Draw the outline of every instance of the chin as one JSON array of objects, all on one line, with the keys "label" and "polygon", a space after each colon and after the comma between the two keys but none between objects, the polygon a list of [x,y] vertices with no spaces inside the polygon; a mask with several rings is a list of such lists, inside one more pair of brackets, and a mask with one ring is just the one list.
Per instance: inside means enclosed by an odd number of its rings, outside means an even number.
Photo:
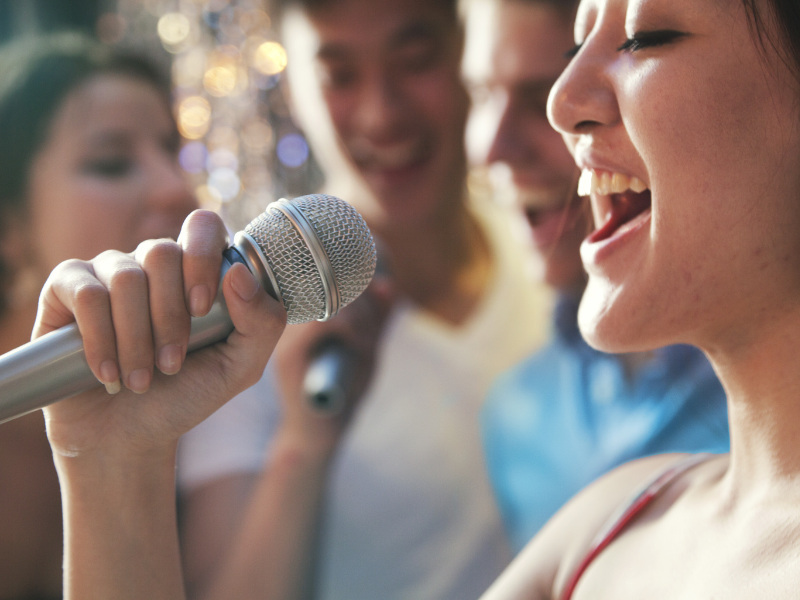
[{"label": "chin", "polygon": [[665,345],[662,339],[656,340],[649,326],[656,324],[654,316],[648,307],[628,306],[621,286],[615,286],[596,277],[590,277],[585,291],[582,297],[578,314],[578,323],[581,333],[588,344],[599,351],[610,353],[624,353],[646,351]]}]

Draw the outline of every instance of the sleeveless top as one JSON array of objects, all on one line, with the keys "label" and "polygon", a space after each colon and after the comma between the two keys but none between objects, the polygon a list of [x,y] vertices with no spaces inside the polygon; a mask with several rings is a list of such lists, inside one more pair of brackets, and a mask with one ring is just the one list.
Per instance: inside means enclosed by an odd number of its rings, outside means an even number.
[{"label": "sleeveless top", "polygon": [[717,455],[705,453],[690,456],[668,466],[657,474],[633,495],[631,499],[620,507],[609,519],[592,542],[588,551],[570,578],[560,600],[571,600],[576,587],[582,575],[594,560],[622,531],[640,513],[671,483],[691,468]]}]

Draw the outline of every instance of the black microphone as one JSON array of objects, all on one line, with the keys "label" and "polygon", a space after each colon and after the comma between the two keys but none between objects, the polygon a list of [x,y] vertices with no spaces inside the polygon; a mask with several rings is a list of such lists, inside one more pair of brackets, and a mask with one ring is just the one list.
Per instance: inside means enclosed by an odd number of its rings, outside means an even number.
[{"label": "black microphone", "polygon": [[[341,199],[325,195],[308,195],[290,201],[283,199],[269,205],[266,211],[235,236],[233,246],[224,252],[220,282],[233,263],[244,263],[268,293],[283,304],[290,324],[329,319],[366,289],[375,271],[376,257],[375,245],[366,223],[354,208]],[[101,385],[91,371],[85,358],[82,339],[74,323],[30,342],[0,357],[0,423],[16,418],[60,400]],[[199,349],[227,338],[234,328],[229,316],[221,288],[207,316],[192,319],[188,351]]]}]

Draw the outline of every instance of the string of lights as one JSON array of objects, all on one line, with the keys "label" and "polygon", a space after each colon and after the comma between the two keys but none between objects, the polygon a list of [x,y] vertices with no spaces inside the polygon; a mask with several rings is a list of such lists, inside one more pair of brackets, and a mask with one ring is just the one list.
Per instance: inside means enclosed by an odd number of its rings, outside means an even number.
[{"label": "string of lights", "polygon": [[323,176],[302,133],[291,119],[281,82],[288,60],[265,6],[256,0],[119,0],[115,10],[102,14],[97,21],[97,36],[106,43],[141,49],[163,48],[162,60],[167,61],[172,73],[174,114],[184,142],[179,157],[201,204],[221,213],[232,226],[242,226],[278,197],[299,195],[319,189]]}]

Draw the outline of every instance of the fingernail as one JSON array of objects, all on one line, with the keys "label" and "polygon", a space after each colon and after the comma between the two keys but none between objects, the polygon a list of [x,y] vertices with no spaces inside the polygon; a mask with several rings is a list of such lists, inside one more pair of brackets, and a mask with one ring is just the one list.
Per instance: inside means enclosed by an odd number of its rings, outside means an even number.
[{"label": "fingernail", "polygon": [[237,294],[243,301],[248,302],[254,297],[260,287],[252,275],[246,268],[234,268],[231,277],[231,285]]},{"label": "fingernail", "polygon": [[136,393],[141,394],[145,393],[148,390],[151,378],[151,374],[149,369],[139,369],[130,373],[128,377],[128,383],[127,387]]},{"label": "fingernail", "polygon": [[158,360],[158,367],[164,374],[171,375],[176,373],[180,370],[183,353],[181,346],[174,344],[165,346],[159,351]]},{"label": "fingernail", "polygon": [[195,285],[190,291],[189,296],[189,307],[191,315],[196,317],[203,316],[207,313],[210,307],[210,292],[209,287],[203,284]]},{"label": "fingernail", "polygon": [[100,364],[100,381],[107,385],[117,383],[119,382],[119,371],[116,362],[110,359],[107,359]]},{"label": "fingernail", "polygon": [[109,383],[104,383],[105,388],[108,394],[113,395],[118,394],[121,390],[121,384],[119,380]]}]

